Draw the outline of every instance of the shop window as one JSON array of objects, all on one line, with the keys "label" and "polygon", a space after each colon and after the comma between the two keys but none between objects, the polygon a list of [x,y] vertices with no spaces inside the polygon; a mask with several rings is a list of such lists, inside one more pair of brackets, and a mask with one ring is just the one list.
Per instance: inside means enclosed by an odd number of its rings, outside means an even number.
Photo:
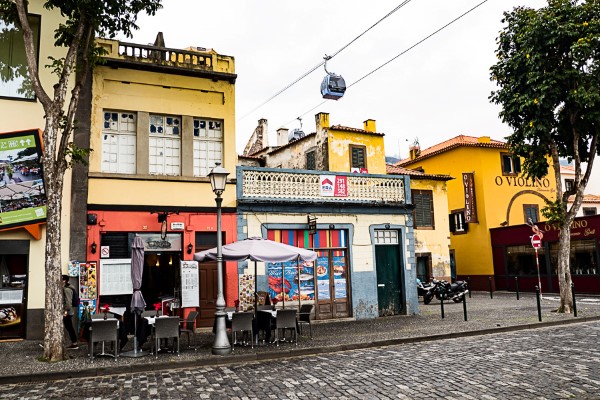
[{"label": "shop window", "polygon": [[[529,245],[511,246],[506,247],[507,275],[514,276],[514,275],[537,276],[537,268],[535,251],[532,246],[528,244]],[[543,247],[538,250],[538,256],[540,267],[540,274],[543,275],[547,274],[546,259],[544,255],[545,251]]]},{"label": "shop window", "polygon": [[592,216],[597,215],[597,208],[595,207],[583,207],[583,215],[586,216]]},{"label": "shop window", "polygon": [[100,246],[108,246],[110,250],[108,258],[112,259],[131,258],[131,247],[135,234],[126,232],[107,232],[100,235]]},{"label": "shop window", "polygon": [[451,213],[449,217],[450,228],[450,232],[457,234],[462,234],[468,232],[468,225],[465,221],[464,209],[462,210],[456,210]]},{"label": "shop window", "polygon": [[[570,269],[572,275],[594,275],[598,274],[597,246],[595,240],[571,240],[570,257]],[[558,266],[558,242],[550,244],[550,251],[551,261],[554,273],[557,274]]]},{"label": "shop window", "polygon": [[429,190],[411,190],[414,207],[416,208],[413,211],[414,228],[434,228],[434,219],[433,196],[433,192]]},{"label": "shop window", "polygon": [[524,222],[527,223],[532,222],[530,223],[535,223],[539,222],[539,205],[526,204],[524,206],[523,204],[524,214]]},{"label": "shop window", "polygon": [[503,175],[515,175],[521,172],[520,157],[505,153],[502,153],[501,155],[502,171]]},{"label": "shop window", "polygon": [[565,179],[565,191],[569,191],[573,189],[574,184],[574,180],[572,179]]},{"label": "shop window", "polygon": [[[2,76],[0,80],[0,97],[4,97],[29,100],[34,100],[35,96],[30,79],[28,78],[27,63],[25,52],[24,44],[20,30],[15,25],[4,20],[0,13],[0,30],[2,37],[2,45],[0,45],[0,73]],[[36,56],[39,51],[40,27],[41,17],[38,15],[29,15],[28,20],[33,33],[34,49]]]},{"label": "shop window", "polygon": [[181,155],[181,137],[180,133],[181,127],[180,118],[171,116],[150,114],[149,137],[149,173],[153,175],[169,175],[176,176],[180,175]]},{"label": "shop window", "polygon": [[115,173],[132,174],[136,174],[136,142],[137,120],[136,114],[131,112],[104,110],[103,115],[102,142],[102,172]]},{"label": "shop window", "polygon": [[197,177],[204,177],[208,175],[213,167],[218,163],[223,163],[223,130],[221,121],[205,119],[194,118],[193,123],[193,174]]},{"label": "shop window", "polygon": [[396,230],[375,230],[375,244],[398,244],[399,242],[398,235],[398,231]]},{"label": "shop window", "polygon": [[316,155],[315,151],[311,151],[307,153],[306,154],[306,169],[309,170],[315,170],[316,168]]},{"label": "shop window", "polygon": [[367,168],[366,155],[366,150],[365,146],[360,146],[352,145],[350,146],[351,162],[351,168]]}]

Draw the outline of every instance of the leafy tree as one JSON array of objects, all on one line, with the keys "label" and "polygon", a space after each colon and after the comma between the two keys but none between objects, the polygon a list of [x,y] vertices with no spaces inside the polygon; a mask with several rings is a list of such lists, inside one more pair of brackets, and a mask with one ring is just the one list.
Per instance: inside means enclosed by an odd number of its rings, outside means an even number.
[{"label": "leafy tree", "polygon": [[44,358],[50,361],[63,360],[66,354],[63,343],[61,264],[61,219],[63,186],[65,170],[75,162],[85,162],[87,155],[86,149],[79,149],[69,140],[74,127],[74,118],[83,84],[89,69],[98,62],[101,51],[95,44],[96,35],[113,39],[119,33],[132,37],[132,30],[137,29],[136,23],[138,14],[143,11],[152,16],[161,6],[161,0],[45,0],[43,4],[46,9],[63,15],[63,21],[55,30],[55,46],[66,48],[65,56],[59,59],[51,59],[49,65],[57,77],[52,94],[45,91],[40,82],[32,32],[27,16],[28,0],[0,0],[0,13],[4,18],[18,26],[23,37],[27,61],[27,72],[33,90],[45,113],[45,125],[43,135],[44,154],[41,160],[46,185],[47,213],[45,268],[46,283],[44,324]]},{"label": "leafy tree", "polygon": [[[491,69],[491,78],[497,82],[499,88],[490,95],[491,101],[502,106],[500,117],[515,131],[507,138],[509,146],[515,154],[524,158],[523,166],[526,175],[540,178],[546,174],[551,164],[556,176],[556,200],[549,202],[543,211],[544,216],[560,230],[558,268],[561,301],[559,311],[568,313],[572,311],[571,278],[569,266],[570,240],[570,226],[581,205],[585,188],[588,182],[596,154],[600,154],[598,138],[600,119],[600,0],[548,0],[548,6],[536,10],[524,7],[518,7],[504,14],[504,27],[498,36],[497,62]],[[575,164],[575,181],[571,190],[564,190],[561,183],[559,158],[566,158]],[[570,208],[567,203],[570,196],[574,196],[574,202]],[[586,162],[587,166],[583,173],[581,164]]]}]

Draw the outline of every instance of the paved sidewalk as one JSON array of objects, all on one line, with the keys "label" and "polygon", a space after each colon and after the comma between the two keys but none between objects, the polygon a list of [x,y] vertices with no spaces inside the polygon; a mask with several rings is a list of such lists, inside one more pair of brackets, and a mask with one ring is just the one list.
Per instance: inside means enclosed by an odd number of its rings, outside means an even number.
[{"label": "paved sidewalk", "polygon": [[[542,301],[542,324],[538,320],[535,295],[522,293],[518,302],[514,293],[496,292],[491,300],[488,293],[480,292],[467,299],[468,321],[464,321],[463,304],[444,303],[445,319],[441,318],[439,302],[435,300],[429,305],[419,304],[420,314],[411,316],[398,316],[356,321],[352,320],[313,323],[313,339],[300,335],[297,347],[292,343],[283,343],[278,347],[274,345],[262,345],[254,348],[237,346],[233,354],[226,356],[212,356],[211,347],[214,336],[209,330],[196,333],[197,351],[188,348],[184,336],[179,357],[173,354],[159,354],[158,360],[152,356],[137,358],[119,357],[116,361],[110,358],[100,357],[91,362],[87,356],[87,345],[70,352],[73,358],[64,362],[50,363],[37,361],[42,354],[39,341],[0,342],[0,352],[2,359],[0,366],[0,383],[12,383],[81,377],[196,366],[218,365],[256,360],[264,360],[395,344],[409,343],[461,336],[485,334],[594,320],[600,320],[600,299],[579,295],[577,299],[578,317],[555,313],[558,303],[556,296]],[[131,348],[129,343],[125,350]]]}]

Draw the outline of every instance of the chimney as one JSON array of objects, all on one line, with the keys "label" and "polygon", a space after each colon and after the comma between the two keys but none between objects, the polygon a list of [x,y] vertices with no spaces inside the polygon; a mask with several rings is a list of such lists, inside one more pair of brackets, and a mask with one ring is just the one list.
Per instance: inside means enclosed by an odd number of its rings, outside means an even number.
[{"label": "chimney", "polygon": [[329,128],[329,114],[327,113],[319,113],[315,115],[316,130],[318,131],[322,129],[326,129]]},{"label": "chimney", "polygon": [[477,139],[478,141],[478,143],[489,144],[491,143],[491,140],[489,136],[482,136]]},{"label": "chimney", "polygon": [[283,146],[287,144],[288,144],[289,140],[288,135],[289,129],[282,127],[277,130],[277,146]]},{"label": "chimney", "polygon": [[367,119],[367,120],[363,122],[364,128],[364,130],[370,132],[375,133],[376,131],[376,121],[372,119]]},{"label": "chimney", "polygon": [[418,145],[411,145],[409,148],[409,156],[410,160],[413,160],[420,156],[420,146]]}]

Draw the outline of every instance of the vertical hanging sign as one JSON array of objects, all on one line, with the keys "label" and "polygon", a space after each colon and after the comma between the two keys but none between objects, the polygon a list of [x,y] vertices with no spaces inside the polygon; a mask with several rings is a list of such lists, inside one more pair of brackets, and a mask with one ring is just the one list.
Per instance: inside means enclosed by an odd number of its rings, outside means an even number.
[{"label": "vertical hanging sign", "polygon": [[463,173],[463,179],[465,202],[465,223],[478,223],[476,204],[475,190],[474,185],[474,173]]}]

